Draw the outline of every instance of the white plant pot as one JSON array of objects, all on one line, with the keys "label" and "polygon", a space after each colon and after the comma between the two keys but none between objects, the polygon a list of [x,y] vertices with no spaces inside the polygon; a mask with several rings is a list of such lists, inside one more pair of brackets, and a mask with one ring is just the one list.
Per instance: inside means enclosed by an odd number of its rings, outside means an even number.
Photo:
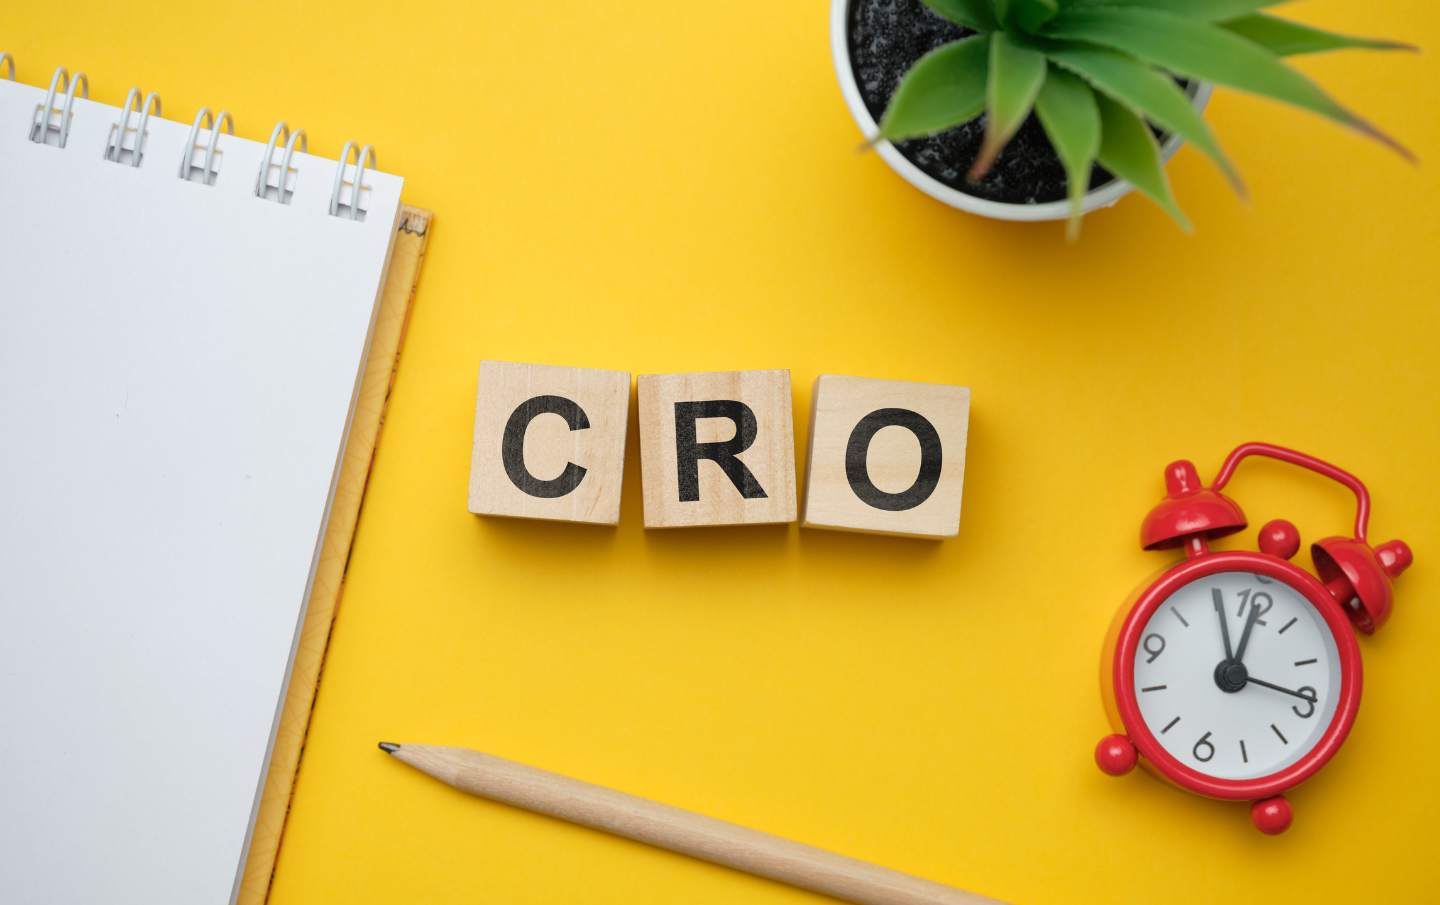
[{"label": "white plant pot", "polygon": [[[928,195],[950,206],[986,217],[1016,221],[1041,221],[1063,219],[1071,214],[1067,200],[1030,204],[1016,204],[991,201],[959,191],[924,172],[900,152],[890,141],[879,141],[874,148],[891,168],[908,182]],[[865,105],[851,64],[848,33],[852,0],[831,0],[831,39],[833,60],[843,96],[850,111],[865,138],[869,138],[878,132],[878,126]],[[1129,182],[1116,178],[1104,185],[1087,193],[1080,204],[1083,213],[1110,206],[1134,188]],[[1192,86],[1189,93],[1195,108],[1203,110],[1211,94],[1211,84],[1201,82]],[[1161,148],[1162,160],[1168,161],[1182,143],[1181,138],[1171,135]]]}]

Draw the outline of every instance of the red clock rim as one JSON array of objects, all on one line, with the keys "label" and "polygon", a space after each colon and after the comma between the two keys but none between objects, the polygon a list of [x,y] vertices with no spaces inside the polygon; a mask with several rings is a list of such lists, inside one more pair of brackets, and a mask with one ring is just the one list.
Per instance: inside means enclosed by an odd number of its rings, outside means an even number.
[{"label": "red clock rim", "polygon": [[[1143,591],[1121,625],[1112,666],[1116,702],[1126,733],[1140,754],[1171,782],[1194,792],[1218,799],[1237,800],[1267,798],[1296,786],[1317,772],[1339,749],[1353,725],[1358,710],[1363,679],[1359,645],[1345,615],[1317,579],[1296,566],[1269,555],[1244,551],[1231,551],[1206,555],[1177,564]],[[1312,750],[1292,765],[1270,775],[1241,780],[1216,779],[1196,771],[1169,754],[1146,725],[1140,713],[1133,673],[1125,664],[1133,664],[1143,629],[1159,606],[1181,587],[1199,578],[1227,571],[1247,571],[1279,580],[1303,595],[1321,614],[1334,637],[1340,660],[1341,681],[1340,698],[1330,724]]]}]

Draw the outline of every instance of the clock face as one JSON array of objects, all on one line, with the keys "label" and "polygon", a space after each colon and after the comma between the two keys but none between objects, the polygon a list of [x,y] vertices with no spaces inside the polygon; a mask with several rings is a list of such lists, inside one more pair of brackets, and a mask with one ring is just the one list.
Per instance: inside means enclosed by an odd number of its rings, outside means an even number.
[{"label": "clock face", "polygon": [[1180,587],[1159,605],[1144,627],[1133,664],[1135,695],[1143,721],[1166,752],[1193,770],[1217,779],[1240,780],[1269,776],[1299,761],[1321,740],[1334,717],[1341,690],[1340,654],[1327,622],[1304,595],[1280,581],[1250,572],[1228,571],[1202,577]]}]

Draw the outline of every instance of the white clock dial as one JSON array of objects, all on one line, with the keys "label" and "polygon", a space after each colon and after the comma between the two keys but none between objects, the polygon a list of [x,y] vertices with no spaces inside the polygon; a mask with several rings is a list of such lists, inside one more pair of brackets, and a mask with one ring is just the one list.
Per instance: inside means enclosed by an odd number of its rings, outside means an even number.
[{"label": "white clock dial", "polygon": [[[1144,627],[1134,663],[1135,690],[1142,719],[1164,749],[1183,764],[1214,778],[1236,780],[1268,776],[1295,763],[1319,742],[1335,713],[1341,688],[1339,648],[1325,619],[1304,596],[1283,582],[1247,572],[1217,573],[1186,584],[1161,603]],[[1246,627],[1252,612],[1257,615],[1246,638]]]}]

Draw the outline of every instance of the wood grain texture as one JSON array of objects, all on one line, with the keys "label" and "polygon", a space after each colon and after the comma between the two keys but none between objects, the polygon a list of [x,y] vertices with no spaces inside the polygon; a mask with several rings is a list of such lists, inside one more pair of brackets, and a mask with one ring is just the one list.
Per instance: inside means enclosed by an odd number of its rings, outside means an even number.
[{"label": "wood grain texture", "polygon": [[310,597],[308,601],[243,874],[236,896],[236,905],[263,905],[269,890],[330,634],[338,604],[374,455],[378,448],[386,405],[393,383],[431,228],[431,211],[402,205],[375,325]]},{"label": "wood grain texture", "polygon": [[[936,538],[953,537],[958,533],[962,501],[970,396],[968,387],[832,375],[821,375],[814,384],[803,525],[808,527]],[[878,506],[857,494],[856,481],[866,481],[895,501]],[[866,421],[878,415],[880,423],[910,420],[912,429],[892,423],[876,431],[864,429]],[[940,468],[927,483],[922,461],[927,454]],[[903,495],[911,489],[920,489],[924,499],[912,505]],[[856,475],[856,465],[847,462],[858,453],[862,458]],[[902,413],[899,418],[881,413]]]},{"label": "wood grain texture", "polygon": [[[795,522],[797,512],[790,374],[788,370],[749,370],[743,371],[642,375],[637,379],[645,527],[652,528]],[[755,484],[747,498],[737,481],[714,460],[701,457],[695,464],[696,499],[682,499],[682,464],[677,453],[677,403],[739,402],[754,416],[754,438],[735,455]],[[738,423],[730,417],[708,416],[694,419],[694,440],[701,444],[733,442],[738,435]]]},{"label": "wood grain texture", "polygon": [[400,745],[392,756],[461,791],[860,905],[985,905],[996,900],[738,825],[471,750],[451,747]]},{"label": "wood grain texture", "polygon": [[[615,525],[619,519],[630,393],[629,372],[491,361],[484,361],[480,366],[469,491],[469,511],[480,514]],[[503,459],[504,434],[519,408],[528,401],[547,396],[570,401],[584,420],[572,427],[562,415],[551,412],[520,420],[525,476],[517,483]],[[528,480],[557,481],[568,471],[579,476],[574,488],[557,496],[537,495],[522,488]]]}]

